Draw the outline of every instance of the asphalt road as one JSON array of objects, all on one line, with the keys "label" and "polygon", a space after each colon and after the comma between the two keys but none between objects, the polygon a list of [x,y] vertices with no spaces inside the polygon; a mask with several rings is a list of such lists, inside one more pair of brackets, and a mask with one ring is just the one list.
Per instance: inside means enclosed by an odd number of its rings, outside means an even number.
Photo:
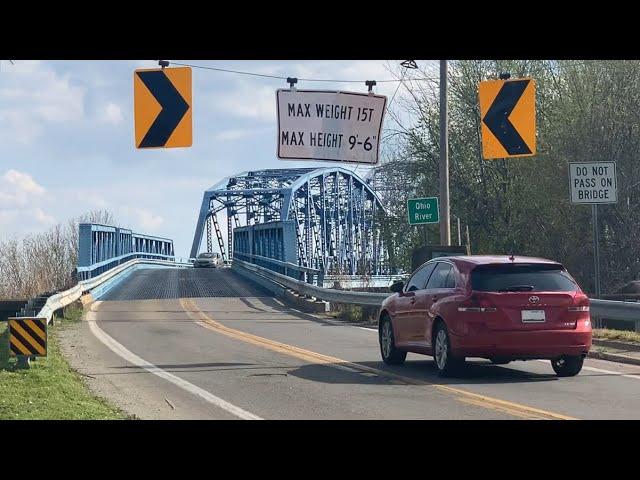
[{"label": "asphalt road", "polygon": [[152,269],[136,272],[99,302],[93,303],[83,323],[63,337],[63,347],[75,367],[88,378],[91,388],[139,418],[212,419],[610,419],[640,419],[640,367],[588,359],[581,374],[573,378],[557,378],[548,362],[532,361],[495,366],[486,361],[472,359],[464,375],[454,379],[439,379],[431,357],[409,354],[405,366],[389,367],[381,363],[376,330],[347,325],[295,311],[229,270],[177,269]]}]

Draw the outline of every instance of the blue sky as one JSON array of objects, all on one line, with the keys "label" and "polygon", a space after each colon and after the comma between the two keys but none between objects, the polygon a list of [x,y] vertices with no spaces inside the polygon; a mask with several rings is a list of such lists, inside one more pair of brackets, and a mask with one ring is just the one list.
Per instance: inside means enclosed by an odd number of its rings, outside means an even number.
[{"label": "blue sky", "polygon": [[[225,177],[250,169],[330,165],[325,162],[296,162],[279,160],[276,156],[276,114],[275,89],[287,87],[287,82],[197,69],[193,69],[193,147],[183,149],[137,150],[134,146],[133,119],[133,73],[136,68],[154,68],[158,63],[151,60],[129,61],[17,61],[12,65],[6,60],[0,64],[0,239],[46,230],[52,225],[93,209],[107,209],[113,212],[119,224],[140,232],[173,238],[178,256],[188,256],[203,191]],[[187,63],[286,76],[356,80],[394,78],[388,69],[397,67],[396,61],[192,61]],[[299,82],[298,88],[332,89],[366,91],[365,84]],[[374,88],[376,93],[393,96],[398,83],[385,83]],[[395,102],[407,93],[400,89]],[[386,116],[384,126],[388,127],[392,119]],[[436,62],[418,62],[422,67]]]}]

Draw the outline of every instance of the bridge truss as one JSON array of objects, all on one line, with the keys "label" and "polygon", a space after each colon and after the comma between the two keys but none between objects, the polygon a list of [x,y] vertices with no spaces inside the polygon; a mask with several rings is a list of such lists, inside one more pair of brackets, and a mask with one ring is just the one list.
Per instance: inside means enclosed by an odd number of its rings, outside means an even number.
[{"label": "bridge truss", "polygon": [[[249,171],[227,178],[205,191],[197,222],[190,257],[197,257],[205,232],[207,252],[212,250],[214,238],[221,253],[226,260],[232,258],[233,229],[238,227],[270,223],[285,220],[295,222],[295,240],[298,265],[318,269],[329,275],[378,275],[387,273],[387,257],[379,225],[385,213],[377,195],[364,180],[349,170],[337,167],[327,168],[276,169]],[[221,217],[226,223],[226,239],[220,223]]]}]

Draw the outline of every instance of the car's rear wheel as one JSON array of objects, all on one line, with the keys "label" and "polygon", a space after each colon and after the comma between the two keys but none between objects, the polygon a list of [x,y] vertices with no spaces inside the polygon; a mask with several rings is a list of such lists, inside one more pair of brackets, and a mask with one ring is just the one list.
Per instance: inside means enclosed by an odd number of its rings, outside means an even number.
[{"label": "car's rear wheel", "polygon": [[386,364],[395,365],[403,364],[406,359],[407,352],[398,349],[395,345],[395,340],[391,320],[386,314],[380,319],[379,330],[379,341],[382,358]]},{"label": "car's rear wheel", "polygon": [[551,360],[552,366],[556,374],[560,377],[568,377],[577,375],[581,371],[583,364],[584,360],[582,356],[564,356],[557,359]]},{"label": "car's rear wheel", "polygon": [[432,348],[436,365],[439,375],[445,377],[459,372],[465,364],[465,358],[454,356],[451,350],[451,345],[447,328],[443,321],[439,321],[436,326],[433,338],[433,343]]}]

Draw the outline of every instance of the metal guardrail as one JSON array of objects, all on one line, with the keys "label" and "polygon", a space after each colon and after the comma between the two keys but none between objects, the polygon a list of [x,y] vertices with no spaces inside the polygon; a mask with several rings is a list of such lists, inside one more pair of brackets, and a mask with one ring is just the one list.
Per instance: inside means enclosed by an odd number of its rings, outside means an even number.
[{"label": "metal guardrail", "polygon": [[[272,269],[267,268],[270,272],[279,273],[273,271],[276,269],[280,269],[284,275],[290,278],[296,277],[301,280],[305,279],[307,283],[322,286],[324,281],[324,277],[321,270],[308,267],[300,266],[296,264],[258,255],[239,252],[234,252],[234,260],[266,268],[265,264],[276,268]],[[290,274],[295,271],[295,275]],[[250,262],[245,261],[249,258]]]},{"label": "metal guardrail", "polygon": [[305,295],[329,302],[342,303],[348,303],[360,305],[380,306],[383,300],[391,294],[385,293],[356,292],[333,289],[322,288],[290,277],[270,270],[266,268],[234,258],[234,260],[232,268],[245,270],[261,276],[272,282],[278,283],[299,293]]},{"label": "metal guardrail", "polygon": [[176,255],[167,255],[154,253],[144,252],[132,252],[120,256],[111,258],[94,264],[90,266],[77,267],[77,272],[90,272],[101,267],[106,266],[112,263],[120,262],[125,259],[130,257],[139,258],[154,257],[158,257],[166,259],[174,259]]},{"label": "metal guardrail", "polygon": [[161,260],[141,259],[133,259],[97,276],[97,277],[79,282],[77,285],[63,292],[58,293],[48,298],[44,306],[36,316],[39,318],[47,318],[47,324],[51,322],[54,312],[78,300],[82,295],[95,289],[135,266],[142,264],[163,265],[167,266],[188,267],[192,267],[192,264],[187,264]]},{"label": "metal guardrail", "polygon": [[[241,268],[259,275],[272,282],[276,282],[301,294],[311,296],[328,302],[347,303],[362,305],[380,306],[383,300],[392,293],[380,293],[358,292],[321,288],[269,270],[263,267],[234,259],[234,268]],[[590,299],[591,312],[592,316],[635,323],[635,330],[640,332],[640,302],[628,302],[608,300]]]},{"label": "metal guardrail", "polygon": [[640,303],[635,302],[595,299],[590,299],[590,309],[592,316],[601,317],[601,318],[631,322],[635,322],[635,330],[640,333]]},{"label": "metal guardrail", "polygon": [[321,270],[308,267],[300,266],[290,262],[287,262],[259,255],[243,253],[244,252],[235,252],[233,257],[237,257],[241,256],[270,263],[276,265],[299,272],[303,272],[315,274],[320,274]]}]

